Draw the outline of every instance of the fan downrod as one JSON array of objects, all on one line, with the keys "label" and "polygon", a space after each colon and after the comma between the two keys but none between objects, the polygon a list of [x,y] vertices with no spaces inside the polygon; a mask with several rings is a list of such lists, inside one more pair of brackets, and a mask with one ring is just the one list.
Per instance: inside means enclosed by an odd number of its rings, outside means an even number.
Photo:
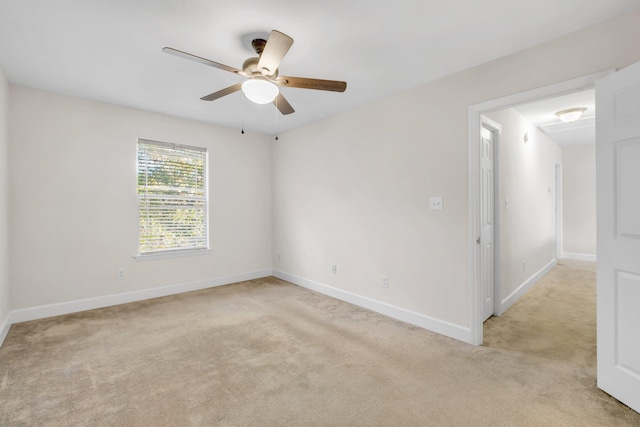
[{"label": "fan downrod", "polygon": [[267,42],[266,40],[262,39],[253,39],[251,43],[252,47],[257,54],[261,55],[264,49]]}]

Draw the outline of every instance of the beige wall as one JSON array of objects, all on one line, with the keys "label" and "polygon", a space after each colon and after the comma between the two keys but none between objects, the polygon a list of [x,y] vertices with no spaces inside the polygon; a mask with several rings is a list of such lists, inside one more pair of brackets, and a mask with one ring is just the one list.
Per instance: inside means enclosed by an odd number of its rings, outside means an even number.
[{"label": "beige wall", "polygon": [[595,145],[583,145],[563,148],[563,252],[569,256],[582,255],[596,255],[596,162]]},{"label": "beige wall", "polygon": [[[275,146],[273,173],[273,263],[274,269],[391,305],[444,322],[469,328],[470,324],[470,304],[468,186],[468,106],[489,100],[640,61],[636,40],[640,39],[640,11],[631,14],[378,101],[285,134]],[[428,198],[435,195],[444,196],[444,211],[428,210]],[[389,289],[383,289],[380,285],[382,275],[389,275]],[[331,264],[338,264],[338,275],[331,274]]]},{"label": "beige wall", "polygon": [[[486,115],[501,126],[500,145],[500,194],[498,200],[500,215],[500,301],[503,301],[532,277],[556,258],[557,251],[555,206],[556,200],[555,177],[555,163],[561,163],[562,153],[559,146],[513,109],[507,109]],[[506,208],[505,198],[509,199],[509,209]],[[528,142],[524,142],[524,133],[528,134]]]},{"label": "beige wall", "polygon": [[10,303],[9,274],[9,213],[8,200],[9,202],[8,183],[9,178],[8,165],[8,84],[1,70],[0,71],[0,330],[3,323],[8,317]]},{"label": "beige wall", "polygon": [[[269,269],[271,249],[271,138],[259,135],[242,135],[236,130],[14,86],[10,86],[10,183],[12,303],[14,309],[95,297]],[[210,181],[210,255],[139,262],[131,258],[137,253],[136,138],[141,138],[206,147],[209,153]],[[116,269],[126,268],[126,280],[116,280]]]}]

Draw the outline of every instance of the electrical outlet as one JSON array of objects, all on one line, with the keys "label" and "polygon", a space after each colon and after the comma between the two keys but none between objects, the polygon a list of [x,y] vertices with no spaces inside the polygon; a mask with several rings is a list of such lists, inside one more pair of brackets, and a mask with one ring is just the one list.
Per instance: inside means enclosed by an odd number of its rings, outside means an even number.
[{"label": "electrical outlet", "polygon": [[337,265],[332,265],[332,274],[337,274]]},{"label": "electrical outlet", "polygon": [[523,272],[527,271],[526,270],[526,260],[523,260],[522,263]]},{"label": "electrical outlet", "polygon": [[389,280],[387,276],[383,276],[382,281],[382,287],[384,288],[388,288],[389,284]]},{"label": "electrical outlet", "polygon": [[442,210],[443,208],[443,197],[441,196],[431,196],[429,200],[429,208],[432,210]]},{"label": "electrical outlet", "polygon": [[117,278],[118,280],[122,280],[126,278],[125,270],[124,268],[121,268],[117,269]]},{"label": "electrical outlet", "polygon": [[278,262],[281,262],[282,258],[281,260],[281,254],[278,254]]}]

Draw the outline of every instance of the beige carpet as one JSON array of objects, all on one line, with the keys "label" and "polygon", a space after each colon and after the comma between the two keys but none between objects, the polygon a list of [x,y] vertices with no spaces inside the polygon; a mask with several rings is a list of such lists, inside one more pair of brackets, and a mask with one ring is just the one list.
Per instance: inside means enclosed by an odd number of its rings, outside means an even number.
[{"label": "beige carpet", "polygon": [[594,267],[587,263],[562,263],[501,318],[490,318],[485,327],[486,346],[474,347],[332,299],[273,278],[258,280],[148,301],[14,325],[0,351],[0,426],[38,425],[64,426],[87,425],[181,426],[186,425],[251,426],[494,426],[640,426],[640,415],[595,388]]}]

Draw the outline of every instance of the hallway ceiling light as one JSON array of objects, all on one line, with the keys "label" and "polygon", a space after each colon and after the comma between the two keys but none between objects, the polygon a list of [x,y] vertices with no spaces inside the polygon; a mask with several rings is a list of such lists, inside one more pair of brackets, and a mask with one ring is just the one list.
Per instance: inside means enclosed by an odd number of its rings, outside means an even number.
[{"label": "hallway ceiling light", "polygon": [[575,121],[579,119],[587,109],[583,107],[578,107],[562,110],[556,113],[560,120],[567,123]]}]

